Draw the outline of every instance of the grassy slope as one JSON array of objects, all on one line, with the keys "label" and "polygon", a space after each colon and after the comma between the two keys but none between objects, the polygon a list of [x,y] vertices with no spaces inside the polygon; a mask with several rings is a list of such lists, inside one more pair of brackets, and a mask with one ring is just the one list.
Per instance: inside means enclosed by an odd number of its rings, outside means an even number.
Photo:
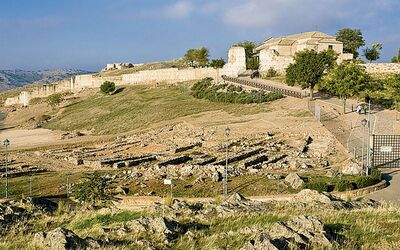
[{"label": "grassy slope", "polygon": [[127,86],[119,93],[110,96],[98,93],[76,103],[70,105],[56,118],[46,125],[47,128],[65,130],[81,130],[85,129],[89,130],[94,129],[94,132],[101,134],[125,132],[140,128],[145,128],[159,122],[168,121],[178,118],[203,112],[221,110],[237,115],[252,114],[260,112],[267,111],[268,104],[252,105],[214,103],[204,100],[200,100],[191,96],[188,88],[188,84],[180,84],[176,85],[164,85],[157,88],[146,86]]},{"label": "grassy slope", "polygon": [[[282,205],[260,214],[254,213],[243,215],[236,215],[226,218],[214,216],[206,221],[195,221],[210,227],[204,229],[200,228],[196,229],[203,237],[194,240],[184,236],[179,238],[172,247],[172,249],[239,249],[248,240],[256,236],[251,233],[236,233],[248,227],[255,227],[269,229],[274,222],[287,220],[298,215],[313,215],[320,219],[325,225],[326,229],[335,233],[337,240],[344,239],[340,246],[335,246],[334,249],[398,249],[400,242],[400,213],[397,207],[384,207],[373,209],[340,210],[313,208],[296,208]],[[48,231],[60,226],[67,227],[82,237],[90,236],[98,239],[104,236],[101,227],[118,228],[125,223],[147,214],[142,212],[120,211],[110,212],[78,211],[77,214],[59,214],[32,221],[31,227],[36,231],[44,230]],[[17,234],[12,233],[0,238],[0,249],[36,249],[32,242],[33,234],[25,234],[23,229]],[[158,240],[151,235],[134,234],[120,235],[114,233],[109,240],[122,240],[123,246],[115,247],[110,249],[135,249],[133,245],[136,239],[144,237],[157,244]],[[189,222],[191,218],[183,218],[181,222]]]}]

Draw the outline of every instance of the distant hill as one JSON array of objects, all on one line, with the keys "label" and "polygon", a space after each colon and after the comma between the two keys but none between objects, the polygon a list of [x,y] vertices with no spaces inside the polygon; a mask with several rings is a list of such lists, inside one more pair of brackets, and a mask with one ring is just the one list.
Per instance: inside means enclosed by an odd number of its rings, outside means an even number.
[{"label": "distant hill", "polygon": [[89,71],[79,70],[47,70],[35,71],[13,70],[0,70],[0,91],[3,91],[19,87],[29,84],[36,83],[49,83],[71,77],[76,75],[94,73]]}]

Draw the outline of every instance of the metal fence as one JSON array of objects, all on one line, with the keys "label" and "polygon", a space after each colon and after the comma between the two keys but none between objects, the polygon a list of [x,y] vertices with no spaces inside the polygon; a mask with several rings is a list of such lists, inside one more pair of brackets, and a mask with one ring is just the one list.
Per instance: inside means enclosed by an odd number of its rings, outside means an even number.
[{"label": "metal fence", "polygon": [[286,88],[282,88],[275,86],[269,85],[266,83],[261,83],[256,81],[226,76],[222,76],[223,79],[227,81],[239,84],[257,88],[268,91],[280,93],[284,95],[289,96],[300,98],[302,98],[308,96],[306,92],[294,90],[291,90]]},{"label": "metal fence", "polygon": [[372,158],[372,165],[373,167],[396,168],[400,168],[400,135],[373,135]]}]

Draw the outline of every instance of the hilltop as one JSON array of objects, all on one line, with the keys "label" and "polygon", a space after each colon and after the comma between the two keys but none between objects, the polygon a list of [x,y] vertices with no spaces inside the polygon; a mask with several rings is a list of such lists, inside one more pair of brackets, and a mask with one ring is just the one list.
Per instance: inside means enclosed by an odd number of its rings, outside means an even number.
[{"label": "hilltop", "polygon": [[23,86],[34,83],[49,83],[71,77],[77,75],[92,73],[84,70],[74,69],[68,69],[66,70],[60,69],[58,70],[42,70],[36,71],[14,70],[0,70],[0,91],[3,91]]}]

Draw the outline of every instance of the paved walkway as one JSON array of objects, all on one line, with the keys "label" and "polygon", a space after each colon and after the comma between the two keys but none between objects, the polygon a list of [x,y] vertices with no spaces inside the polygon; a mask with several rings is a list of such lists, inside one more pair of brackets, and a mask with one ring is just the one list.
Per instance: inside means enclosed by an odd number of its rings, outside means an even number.
[{"label": "paved walkway", "polygon": [[379,201],[384,201],[397,204],[400,204],[400,169],[383,169],[382,172],[385,179],[390,183],[388,187],[370,194],[366,195],[367,198],[373,199]]}]

